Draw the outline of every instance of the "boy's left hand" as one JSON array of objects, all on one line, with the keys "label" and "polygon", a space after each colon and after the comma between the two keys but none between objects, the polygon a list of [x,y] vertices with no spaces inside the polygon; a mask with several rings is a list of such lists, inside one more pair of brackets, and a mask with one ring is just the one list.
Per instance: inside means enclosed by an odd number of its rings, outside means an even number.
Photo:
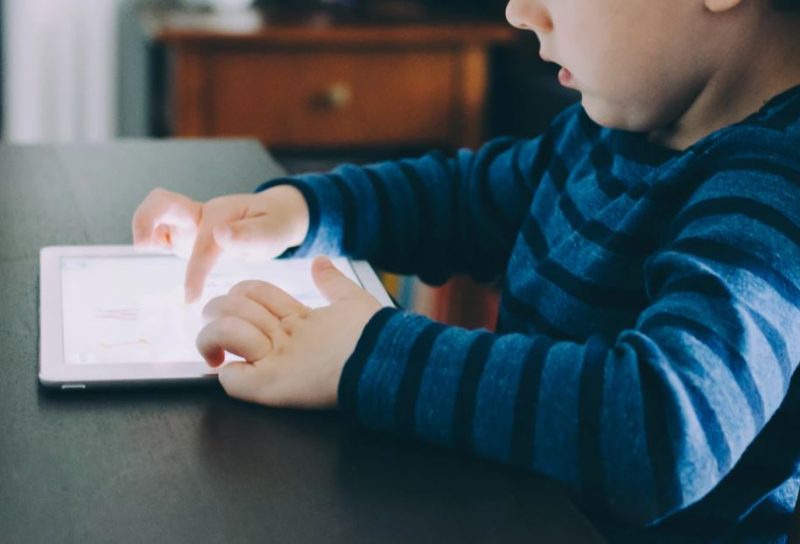
[{"label": "boy's left hand", "polygon": [[246,360],[230,362],[220,369],[219,380],[226,392],[233,397],[270,406],[305,408],[327,408],[336,406],[338,385],[345,362],[353,352],[366,324],[383,307],[379,301],[344,275],[325,257],[319,257],[312,263],[312,276],[321,293],[332,303],[327,307],[310,309],[274,285],[259,281],[245,281],[234,286],[228,294],[211,300],[203,309],[203,316],[208,322],[198,335],[197,347],[210,366],[216,367],[223,363],[226,350]]}]

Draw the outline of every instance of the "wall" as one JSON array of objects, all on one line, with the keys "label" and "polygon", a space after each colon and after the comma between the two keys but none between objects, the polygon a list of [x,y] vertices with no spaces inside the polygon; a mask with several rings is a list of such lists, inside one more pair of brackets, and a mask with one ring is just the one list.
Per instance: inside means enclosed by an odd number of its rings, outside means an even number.
[{"label": "wall", "polygon": [[5,32],[4,29],[4,24],[5,0],[0,0],[0,138],[4,138],[4,113],[5,109],[4,102],[5,60],[4,58],[6,49],[4,43]]},{"label": "wall", "polygon": [[154,50],[156,46],[145,35],[137,13],[142,0],[117,0],[117,56],[116,77],[118,82],[116,98],[117,135],[123,137],[143,137],[155,135],[153,128],[153,73],[157,67],[156,61],[160,59]]},{"label": "wall", "polygon": [[116,12],[119,0],[5,0],[4,27],[5,52],[4,79],[4,134],[6,139],[17,142],[99,141],[113,137],[116,133]]}]

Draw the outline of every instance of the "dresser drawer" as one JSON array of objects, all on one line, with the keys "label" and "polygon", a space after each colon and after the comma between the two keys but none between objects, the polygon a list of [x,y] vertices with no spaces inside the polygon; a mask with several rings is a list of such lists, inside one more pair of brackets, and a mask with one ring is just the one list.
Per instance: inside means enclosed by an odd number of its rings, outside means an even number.
[{"label": "dresser drawer", "polygon": [[257,136],[265,145],[291,147],[326,147],[446,143],[452,139],[457,111],[456,57],[448,50],[327,51],[314,49],[300,51],[236,50],[215,52],[206,59],[208,77],[203,88],[209,115],[206,129],[210,134],[228,136]]}]

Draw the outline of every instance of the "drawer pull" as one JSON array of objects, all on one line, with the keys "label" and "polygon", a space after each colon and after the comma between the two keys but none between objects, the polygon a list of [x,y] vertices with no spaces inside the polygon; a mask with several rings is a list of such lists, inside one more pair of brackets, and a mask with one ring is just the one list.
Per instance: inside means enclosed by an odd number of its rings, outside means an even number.
[{"label": "drawer pull", "polygon": [[330,108],[337,109],[341,109],[352,103],[353,93],[351,87],[346,83],[339,82],[332,85],[325,93],[325,102]]}]

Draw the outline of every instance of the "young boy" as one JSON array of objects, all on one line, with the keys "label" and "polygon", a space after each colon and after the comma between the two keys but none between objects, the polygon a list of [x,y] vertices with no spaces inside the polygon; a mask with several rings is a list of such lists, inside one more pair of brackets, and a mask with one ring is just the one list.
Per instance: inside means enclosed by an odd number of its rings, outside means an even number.
[{"label": "young boy", "polygon": [[204,204],[159,189],[138,208],[133,224],[135,244],[192,247],[187,274],[187,299],[197,299],[206,275],[222,251],[260,252],[263,256],[342,254],[437,284],[462,271],[484,282],[504,275],[504,288],[497,332],[462,330],[381,305],[321,258],[314,261],[313,277],[332,305],[312,311],[268,283],[246,282],[205,306],[207,322],[196,345],[211,366],[221,365],[226,350],[246,360],[222,366],[219,379],[229,395],[270,406],[338,407],[371,428],[408,434],[505,463],[513,463],[569,484],[598,526],[614,541],[784,541],[800,482],[800,384],[795,372],[800,356],[800,25],[799,0],[511,0],[506,11],[511,24],[537,33],[543,58],[562,64],[560,82],[582,92],[582,104],[565,111],[542,137],[527,141],[495,139],[476,152],[462,150],[453,159],[434,152],[420,159],[357,167],[348,164],[329,173],[274,180],[261,186],[258,194],[223,197]]}]

